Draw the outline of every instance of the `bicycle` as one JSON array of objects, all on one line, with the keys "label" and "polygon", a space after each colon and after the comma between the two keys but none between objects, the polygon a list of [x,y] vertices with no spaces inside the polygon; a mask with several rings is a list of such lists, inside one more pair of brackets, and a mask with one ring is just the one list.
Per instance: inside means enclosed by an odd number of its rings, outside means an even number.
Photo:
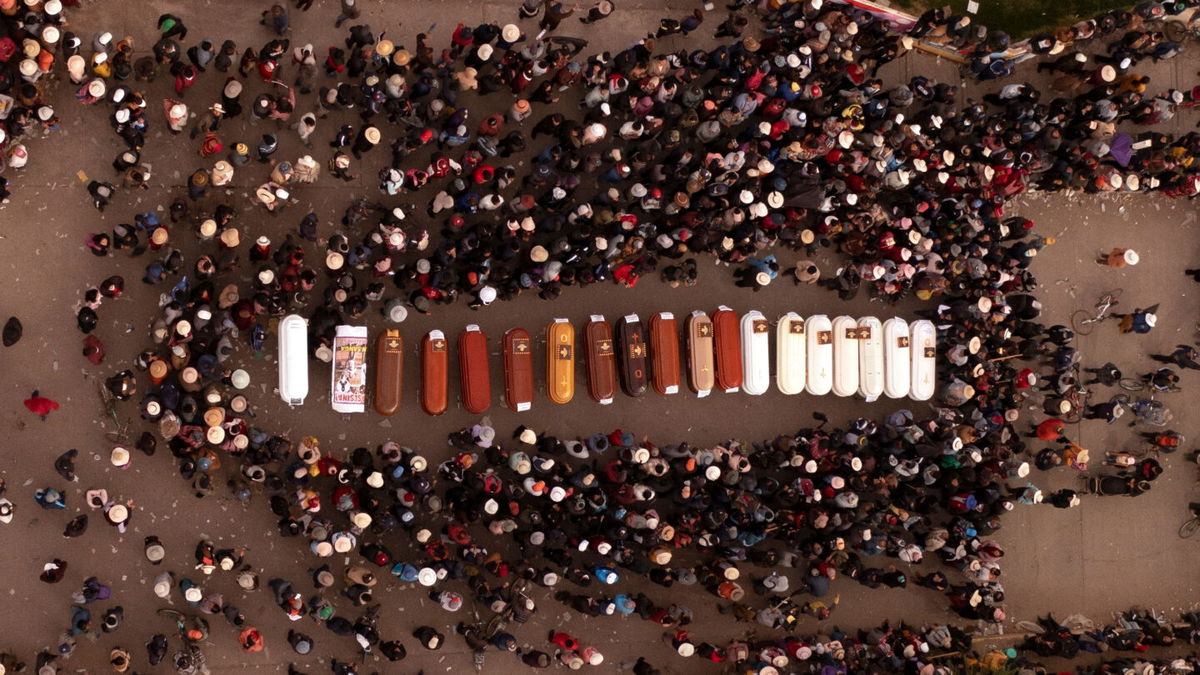
[{"label": "bicycle", "polygon": [[1124,289],[1117,288],[1109,291],[1100,297],[1095,306],[1095,313],[1085,309],[1076,310],[1071,316],[1072,327],[1077,335],[1088,335],[1094,330],[1095,325],[1112,317],[1110,311],[1117,303]]},{"label": "bicycle", "polygon": [[[1167,426],[1173,419],[1173,414],[1163,402],[1151,398],[1132,401],[1128,394],[1117,394],[1111,399],[1132,412],[1137,419],[1146,424],[1158,427]],[[1135,426],[1137,421],[1131,422],[1129,426]]]},{"label": "bicycle", "polygon": [[[97,383],[97,389],[105,415],[111,420],[114,429],[105,432],[105,436],[111,443],[123,444],[128,442],[131,428],[131,419],[127,417],[122,423],[117,411],[118,399],[101,383]],[[102,426],[108,423],[102,421]]]},{"label": "bicycle", "polygon": [[1192,516],[1180,526],[1178,533],[1179,537],[1184,539],[1189,538],[1194,535],[1197,531],[1200,531],[1200,516],[1194,512]]},{"label": "bicycle", "polygon": [[1182,391],[1178,386],[1172,385],[1166,388],[1160,388],[1152,385],[1144,378],[1125,377],[1120,379],[1119,384],[1120,388],[1124,390],[1133,392],[1142,391],[1149,389],[1156,393],[1176,393]]}]

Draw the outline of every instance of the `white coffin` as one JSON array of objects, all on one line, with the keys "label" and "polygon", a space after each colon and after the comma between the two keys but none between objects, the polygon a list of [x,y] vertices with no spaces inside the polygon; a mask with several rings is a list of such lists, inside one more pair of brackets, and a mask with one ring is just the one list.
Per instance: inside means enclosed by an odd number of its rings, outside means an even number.
[{"label": "white coffin", "polygon": [[831,320],[824,314],[807,317],[805,323],[807,367],[806,378],[806,391],[813,395],[824,395],[829,393],[833,384],[833,332]]},{"label": "white coffin", "polygon": [[853,317],[842,315],[832,320],[833,338],[833,379],[832,390],[835,395],[843,397],[851,396],[858,392],[859,384],[858,324]]},{"label": "white coffin", "polygon": [[744,315],[740,320],[743,375],[743,390],[750,395],[763,395],[770,386],[770,376],[769,323],[761,312],[754,310]]},{"label": "white coffin", "polygon": [[911,383],[911,360],[910,337],[907,321],[898,317],[893,317],[883,323],[883,331],[885,374],[884,392],[888,397],[896,399],[908,396]]},{"label": "white coffin", "polygon": [[309,392],[308,353],[307,340],[307,324],[304,318],[296,314],[286,315],[278,324],[278,389],[281,399],[290,406],[302,405]]},{"label": "white coffin", "polygon": [[804,329],[804,321],[796,312],[788,312],[779,319],[776,338],[776,381],[778,390],[785,395],[799,394],[804,390],[806,382],[806,335]]},{"label": "white coffin", "polygon": [[883,394],[885,386],[885,361],[882,323],[875,317],[868,316],[858,319],[859,377],[859,394],[868,400],[875,400]]},{"label": "white coffin", "polygon": [[909,395],[912,399],[920,401],[929,400],[934,394],[936,382],[936,328],[932,322],[927,320],[920,320],[912,323],[910,327],[911,345],[911,386]]}]

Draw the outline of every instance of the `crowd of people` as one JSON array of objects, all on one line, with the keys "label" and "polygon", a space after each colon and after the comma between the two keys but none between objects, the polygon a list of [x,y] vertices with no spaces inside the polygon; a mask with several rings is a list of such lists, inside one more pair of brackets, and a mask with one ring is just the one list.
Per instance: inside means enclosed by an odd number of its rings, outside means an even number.
[{"label": "crowd of people", "polygon": [[[223,613],[243,650],[260,651],[264,638],[235,606],[203,590],[207,574],[227,571],[244,590],[268,593],[291,620],[306,617],[390,660],[461,638],[478,654],[506,652],[530,667],[600,665],[600,649],[559,630],[530,650],[505,626],[526,621],[549,598],[587,616],[634,616],[652,622],[679,656],[742,664],[757,673],[871,667],[939,673],[938,653],[969,651],[972,638],[956,625],[882,627],[850,634],[832,627],[802,638],[801,622],[831,620],[843,585],[926,587],[966,621],[1004,622],[1003,550],[992,538],[1006,512],[1023,504],[1077,505],[1079,494],[1012,485],[1030,466],[1087,465],[1063,433],[1082,365],[1068,326],[1041,324],[1031,264],[1048,241],[1028,219],[1005,215],[1005,201],[1024,191],[1143,192],[1179,199],[1200,194],[1200,134],[1173,137],[1152,128],[1175,115],[1184,93],[1152,90],[1138,62],[1171,57],[1154,23],[1190,3],[1145,3],[1033,42],[1035,53],[1055,53],[1053,93],[1014,82],[977,101],[926,75],[886,85],[878,71],[920,39],[944,40],[973,53],[972,70],[988,77],[1002,35],[978,43],[964,18],[929,11],[904,35],[859,8],[811,0],[766,9],[760,30],[746,6],[715,28],[719,45],[685,50],[673,36],[700,30],[704,13],[663,21],[657,32],[620,51],[585,55],[586,41],[556,34],[574,11],[558,2],[526,1],[520,15],[540,18],[535,36],[515,22],[455,26],[448,41],[419,33],[410,43],[366,25],[354,0],[342,0],[337,24],[350,23],[344,44],[293,44],[288,11],[308,11],[312,1],[270,8],[261,19],[270,36],[260,48],[189,35],[183,18],[164,13],[149,53],[101,29],[89,46],[60,26],[61,3],[50,1],[1,22],[24,52],[5,69],[17,104],[4,121],[5,142],[59,126],[45,82],[70,82],[90,123],[105,119],[119,143],[111,180],[92,178],[86,187],[96,209],[129,209],[127,193],[155,184],[141,154],[152,130],[167,129],[201,158],[166,212],[121,213],[119,225],[85,239],[93,255],[146,257],[144,282],[166,291],[145,352],[104,381],[114,399],[135,402],[148,431],[110,456],[118,468],[165,445],[196,498],[219,492],[272,509],[282,535],[302,540],[314,559],[312,583],[273,577],[263,590],[238,551],[196,547],[198,575],[155,579],[159,598],[182,593],[177,636],[155,635],[147,647],[152,661],[172,654],[179,672],[203,672],[208,615]],[[507,440],[485,423],[452,434],[453,457],[438,463],[396,441],[332,454],[314,437],[288,439],[251,417],[247,375],[233,356],[242,343],[262,354],[272,318],[297,311],[309,319],[312,357],[328,362],[335,326],[380,312],[390,321],[463,298],[475,309],[527,293],[555,299],[568,287],[611,281],[630,288],[649,273],[673,283],[697,283],[699,256],[732,264],[741,285],[758,290],[779,276],[785,248],[804,258],[790,274],[810,284],[821,276],[808,259],[829,248],[845,262],[818,282],[840,296],[931,300],[944,382],[930,417],[902,409],[881,420],[827,421],[758,442],[730,441],[709,447],[615,431],[566,438],[521,427]],[[416,627],[411,636],[379,636],[371,588],[388,576],[428,590],[452,623],[467,599],[492,612],[482,620]],[[634,581],[702,588],[729,616],[777,636],[760,642],[692,635],[693,608],[623,589]],[[332,232],[317,213],[292,213],[307,184],[377,176],[379,196],[351,200]],[[84,291],[77,316],[85,357],[98,367],[106,359],[96,310],[124,292],[124,278],[115,275]],[[65,638],[37,660],[51,671],[93,627],[89,602],[109,599],[106,585],[91,577],[78,597]],[[88,504],[124,532],[134,504],[97,493]],[[254,224],[268,215],[300,222],[275,241]],[[202,101],[190,89],[204,78],[221,82],[219,100]],[[314,650],[314,638],[294,629],[287,641],[300,656]],[[1031,428],[1018,411],[1034,399],[1049,416]],[[47,485],[37,501],[45,509],[63,508],[63,492]],[[579,20],[603,21],[615,8],[603,0]],[[8,144],[8,167],[19,169],[25,146]],[[86,515],[67,523],[66,537],[85,533]],[[112,664],[122,673],[133,657],[117,647]],[[1115,636],[1088,637],[1089,643],[1125,649]],[[149,563],[163,561],[161,546],[146,542]],[[119,607],[105,610],[100,626],[120,621]],[[1135,138],[1117,132],[1117,124],[1145,127]],[[1152,481],[1155,465],[1125,467]],[[926,557],[941,566],[909,578]],[[61,578],[67,562],[55,560],[45,574]],[[281,146],[304,146],[295,159],[280,157]],[[334,672],[356,672],[357,663],[333,661]],[[55,462],[67,481],[74,455]],[[628,666],[640,674],[656,670],[644,659]],[[253,197],[239,201],[232,186],[248,186]],[[1102,35],[1102,54],[1085,50]]]}]

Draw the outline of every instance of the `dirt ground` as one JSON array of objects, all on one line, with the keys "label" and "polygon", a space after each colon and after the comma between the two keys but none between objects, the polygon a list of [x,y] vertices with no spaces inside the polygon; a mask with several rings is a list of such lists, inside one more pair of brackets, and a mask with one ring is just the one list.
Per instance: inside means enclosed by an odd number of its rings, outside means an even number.
[{"label": "dirt ground", "polygon": [[[6,544],[0,557],[0,646],[30,659],[69,625],[70,594],[93,573],[113,586],[113,599],[92,606],[124,605],[127,621],[117,633],[81,643],[65,670],[103,673],[108,650],[119,644],[134,651],[138,672],[167,672],[146,667],[143,645],[150,634],[173,630],[154,610],[163,605],[151,592],[152,576],[167,569],[189,576],[195,542],[207,536],[220,547],[246,546],[248,561],[267,579],[283,576],[305,590],[314,559],[297,539],[280,539],[263,498],[244,508],[225,492],[197,501],[177,473],[169,453],[135,457],[128,471],[112,467],[94,380],[120,368],[148,345],[147,329],[162,288],[139,284],[145,259],[95,258],[83,246],[85,234],[130,221],[135,212],[165,208],[199,161],[183,138],[172,138],[157,125],[144,154],[155,171],[150,192],[119,195],[103,216],[94,211],[76,172],[110,180],[118,143],[96,109],[83,109],[65,87],[56,94],[64,132],[30,144],[32,161],[22,174],[9,173],[16,196],[0,213],[0,267],[8,281],[0,287],[0,312],[21,317],[25,340],[0,354],[9,384],[0,394],[0,423],[6,435],[0,470],[18,510],[13,524],[0,526]],[[1196,491],[1196,469],[1181,453],[1162,459],[1168,470],[1150,494],[1137,498],[1086,498],[1079,509],[1017,508],[998,535],[1007,548],[1004,576],[1012,622],[1053,610],[1058,617],[1079,612],[1099,622],[1136,603],[1171,612],[1194,605],[1200,581],[1193,542],[1175,534]],[[1008,209],[1036,220],[1038,231],[1057,238],[1034,265],[1048,315],[1062,321],[1112,287],[1123,288],[1122,309],[1161,303],[1160,323],[1149,336],[1120,336],[1110,322],[1079,342],[1089,366],[1112,360],[1130,375],[1152,369],[1147,355],[1196,339],[1198,310],[1193,283],[1181,270],[1200,264],[1195,204],[1152,197],[1076,197],[1028,195]],[[631,291],[611,286],[570,289],[554,304],[530,298],[472,313],[463,305],[411,318],[400,327],[407,342],[406,383],[416,382],[416,348],[420,335],[435,326],[453,337],[466,323],[478,323],[489,337],[494,381],[501,371],[497,345],[502,331],[520,325],[539,337],[552,317],[567,317],[579,326],[588,314],[685,313],[726,304],[741,312],[758,308],[771,319],[785,312],[889,316],[913,311],[916,304],[893,309],[864,299],[842,304],[830,292],[781,279],[757,295],[733,286],[729,271],[701,258],[701,284],[673,290],[650,278]],[[517,415],[500,406],[497,388],[490,417],[502,436],[520,422],[564,437],[622,428],[661,442],[767,438],[808,424],[817,409],[836,420],[886,414],[901,404],[777,394],[619,398],[615,406],[596,406],[583,395],[560,407],[539,396],[531,412]],[[314,365],[313,394],[303,408],[289,409],[274,394],[274,361],[253,359],[244,347],[237,357],[253,376],[249,392],[259,425],[293,436],[315,435],[333,452],[393,439],[442,460],[446,434],[479,420],[459,408],[433,419],[421,413],[411,383],[400,414],[387,420],[372,413],[343,418],[329,410],[324,370]],[[241,607],[268,638],[265,652],[247,656],[237,648],[235,632],[218,617],[205,651],[216,673],[283,672],[290,662],[324,673],[331,656],[353,656],[354,645],[305,620],[290,626],[265,591],[243,594],[229,577],[214,576],[203,584]],[[84,37],[103,27],[149,48],[154,17],[169,10],[186,18],[190,44],[204,37],[259,45],[270,38],[257,21],[264,4],[222,0],[127,2],[89,2],[69,18]],[[657,633],[639,619],[583,619],[541,591],[538,615],[515,632],[519,640],[546,650],[545,631],[561,626],[606,653],[604,672],[644,654],[667,672],[701,672],[701,663],[676,659]],[[447,629],[473,609],[447,616],[422,590],[387,578],[375,594],[383,606],[380,634],[406,642],[411,656],[397,667],[368,658],[366,672],[439,672],[472,668],[469,650],[454,636],[440,652],[422,652],[409,633],[423,622]],[[346,203],[356,195],[378,196],[372,177],[386,155],[377,149],[361,169],[362,181],[335,185],[330,177],[298,191],[299,203],[274,220],[251,209],[251,192],[267,169],[247,166],[227,194],[253,222],[247,237],[266,234],[278,243],[311,208],[322,216],[321,236],[328,236]],[[404,0],[364,6],[365,19],[399,45],[424,30],[443,43],[457,21],[515,20],[517,1],[420,3]],[[874,590],[838,581],[842,602],[832,622],[843,628],[867,627],[886,619],[916,622],[951,619],[944,599],[927,589]],[[617,16],[586,30],[569,18],[562,33],[587,37],[593,49],[618,49],[652,30],[661,16],[685,16],[695,3],[622,0]],[[126,297],[101,307],[98,334],[109,350],[106,365],[93,369],[83,358],[74,316],[83,289],[116,272],[128,279]],[[121,536],[97,518],[81,539],[62,539],[62,526],[85,507],[82,493],[95,486],[138,503],[131,529]],[[698,638],[721,642],[746,630],[715,613],[716,598],[699,591],[653,589],[646,592],[662,602],[684,602],[698,613],[692,632]],[[318,0],[308,14],[293,13],[293,44],[311,41],[320,53],[339,36],[332,27],[337,1]],[[1093,454],[1093,471],[1105,449],[1134,447],[1133,429],[1088,421],[1071,432]],[[882,71],[888,81],[906,80],[917,72],[957,82],[954,67],[914,53]],[[1147,68],[1157,86],[1193,86],[1195,61],[1191,54]],[[1185,373],[1184,393],[1167,395],[1179,430],[1194,439],[1200,428],[1187,407],[1198,373]],[[1094,264],[1095,252],[1117,246],[1134,246],[1143,258],[1137,266],[1116,271]],[[43,423],[23,409],[21,401],[35,387],[64,406]],[[54,472],[52,459],[68,448],[80,449],[79,482],[68,487]],[[37,509],[32,492],[47,485],[67,489],[66,512]],[[212,100],[224,78],[210,72],[187,96],[193,110]],[[42,564],[55,556],[71,563],[65,582],[52,586],[36,581]],[[303,661],[283,641],[292,626],[316,637],[314,655]],[[1031,477],[1043,490],[1078,484],[1079,474],[1066,468]],[[142,555],[142,539],[158,535],[169,550],[165,565],[151,568]],[[523,671],[516,660],[491,653],[487,672]],[[241,118],[222,137],[254,138],[265,129],[248,127]],[[301,155],[296,136],[284,130],[278,158]],[[318,150],[340,123],[322,120],[316,136]],[[1197,121],[1190,112],[1165,128],[1179,134]],[[169,88],[160,80],[148,96],[155,103]],[[1025,64],[1014,77],[1034,79],[1033,64]],[[820,259],[822,270],[832,274],[837,261]],[[724,12],[719,6],[706,20],[715,26]],[[368,323],[374,336],[383,319],[375,315]],[[778,250],[782,264],[794,262],[794,254]]]}]

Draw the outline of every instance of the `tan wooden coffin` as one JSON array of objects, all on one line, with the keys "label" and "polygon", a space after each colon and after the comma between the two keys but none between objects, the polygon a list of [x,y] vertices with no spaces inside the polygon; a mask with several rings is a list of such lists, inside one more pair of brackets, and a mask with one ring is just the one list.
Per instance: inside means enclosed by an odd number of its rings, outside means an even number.
[{"label": "tan wooden coffin", "polygon": [[555,403],[564,404],[571,401],[575,392],[575,334],[573,325],[563,318],[556,318],[547,328],[546,346],[547,356],[547,375],[546,388],[548,397]]},{"label": "tan wooden coffin", "polygon": [[431,330],[422,340],[421,380],[421,407],[428,415],[441,415],[446,411],[448,404],[448,344],[441,330]]},{"label": "tan wooden coffin", "polygon": [[696,310],[688,317],[686,326],[687,338],[688,378],[689,386],[700,397],[708,396],[716,385],[713,330],[713,324],[706,313]]}]

